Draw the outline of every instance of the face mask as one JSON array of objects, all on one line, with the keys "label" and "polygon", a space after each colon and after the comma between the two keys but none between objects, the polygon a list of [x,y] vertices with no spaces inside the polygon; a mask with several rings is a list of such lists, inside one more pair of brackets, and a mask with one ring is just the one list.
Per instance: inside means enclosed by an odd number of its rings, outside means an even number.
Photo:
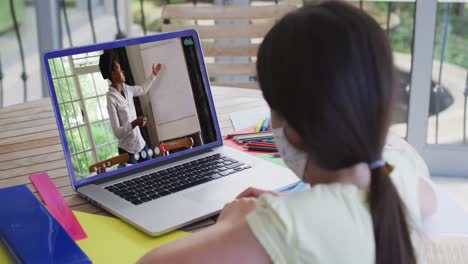
[{"label": "face mask", "polygon": [[273,128],[272,131],[274,135],[275,142],[282,157],[289,169],[291,169],[302,181],[304,178],[304,172],[308,159],[307,153],[297,148],[288,141],[284,132],[284,128]]}]

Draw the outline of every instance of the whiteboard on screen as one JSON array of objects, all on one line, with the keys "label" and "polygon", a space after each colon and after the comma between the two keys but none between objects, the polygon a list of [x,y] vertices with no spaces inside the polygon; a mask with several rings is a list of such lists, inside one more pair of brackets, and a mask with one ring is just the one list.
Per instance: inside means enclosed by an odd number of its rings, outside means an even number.
[{"label": "whiteboard on screen", "polygon": [[150,43],[141,45],[141,54],[146,76],[147,78],[152,72],[152,64],[162,63],[162,68],[156,79],[153,83],[149,93],[151,100],[152,108],[155,118],[156,126],[197,115],[188,73],[181,44],[178,39]]}]

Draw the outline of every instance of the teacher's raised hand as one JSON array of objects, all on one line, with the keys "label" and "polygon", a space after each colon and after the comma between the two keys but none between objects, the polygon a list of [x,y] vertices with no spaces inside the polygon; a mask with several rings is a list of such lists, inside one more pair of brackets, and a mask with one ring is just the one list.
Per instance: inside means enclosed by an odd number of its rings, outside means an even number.
[{"label": "teacher's raised hand", "polygon": [[155,66],[153,63],[152,67],[152,71],[154,76],[158,76],[157,75],[161,69],[162,67],[163,66],[159,63]]}]

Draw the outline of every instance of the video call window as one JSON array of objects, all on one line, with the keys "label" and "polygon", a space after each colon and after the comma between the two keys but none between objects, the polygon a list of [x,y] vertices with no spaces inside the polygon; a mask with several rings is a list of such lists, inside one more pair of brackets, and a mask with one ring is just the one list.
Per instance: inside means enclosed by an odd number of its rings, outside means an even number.
[{"label": "video call window", "polygon": [[50,59],[48,61],[61,118],[75,176],[78,180],[193,148],[216,141],[217,136],[201,69],[198,52],[193,37],[178,38],[85,53]]},{"label": "video call window", "polygon": [[107,110],[107,102],[105,94],[107,93],[109,85],[102,77],[98,66],[99,58],[103,51],[88,53],[59,58],[51,59],[49,63],[55,88],[70,153],[76,177],[79,179],[89,175],[89,166],[100,160],[105,160],[111,157],[118,155],[117,146],[117,139],[112,131]]}]

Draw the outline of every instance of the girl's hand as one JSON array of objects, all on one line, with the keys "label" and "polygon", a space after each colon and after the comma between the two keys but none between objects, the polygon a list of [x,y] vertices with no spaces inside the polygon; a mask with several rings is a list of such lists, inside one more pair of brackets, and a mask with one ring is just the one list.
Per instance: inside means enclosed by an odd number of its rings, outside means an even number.
[{"label": "girl's hand", "polygon": [[159,62],[155,67],[154,63],[152,66],[152,71],[154,76],[156,76],[159,72],[161,70],[162,66]]},{"label": "girl's hand", "polygon": [[252,187],[249,187],[237,196],[237,199],[244,198],[249,198],[247,197],[253,198],[257,198],[263,194],[266,193],[271,194],[277,196],[279,195],[279,193],[272,191],[264,190]]},{"label": "girl's hand", "polygon": [[223,209],[218,219],[217,223],[226,223],[232,225],[240,222],[252,211],[256,209],[257,205],[257,199],[253,198],[240,198],[242,199],[237,199],[232,202],[226,204]]}]

